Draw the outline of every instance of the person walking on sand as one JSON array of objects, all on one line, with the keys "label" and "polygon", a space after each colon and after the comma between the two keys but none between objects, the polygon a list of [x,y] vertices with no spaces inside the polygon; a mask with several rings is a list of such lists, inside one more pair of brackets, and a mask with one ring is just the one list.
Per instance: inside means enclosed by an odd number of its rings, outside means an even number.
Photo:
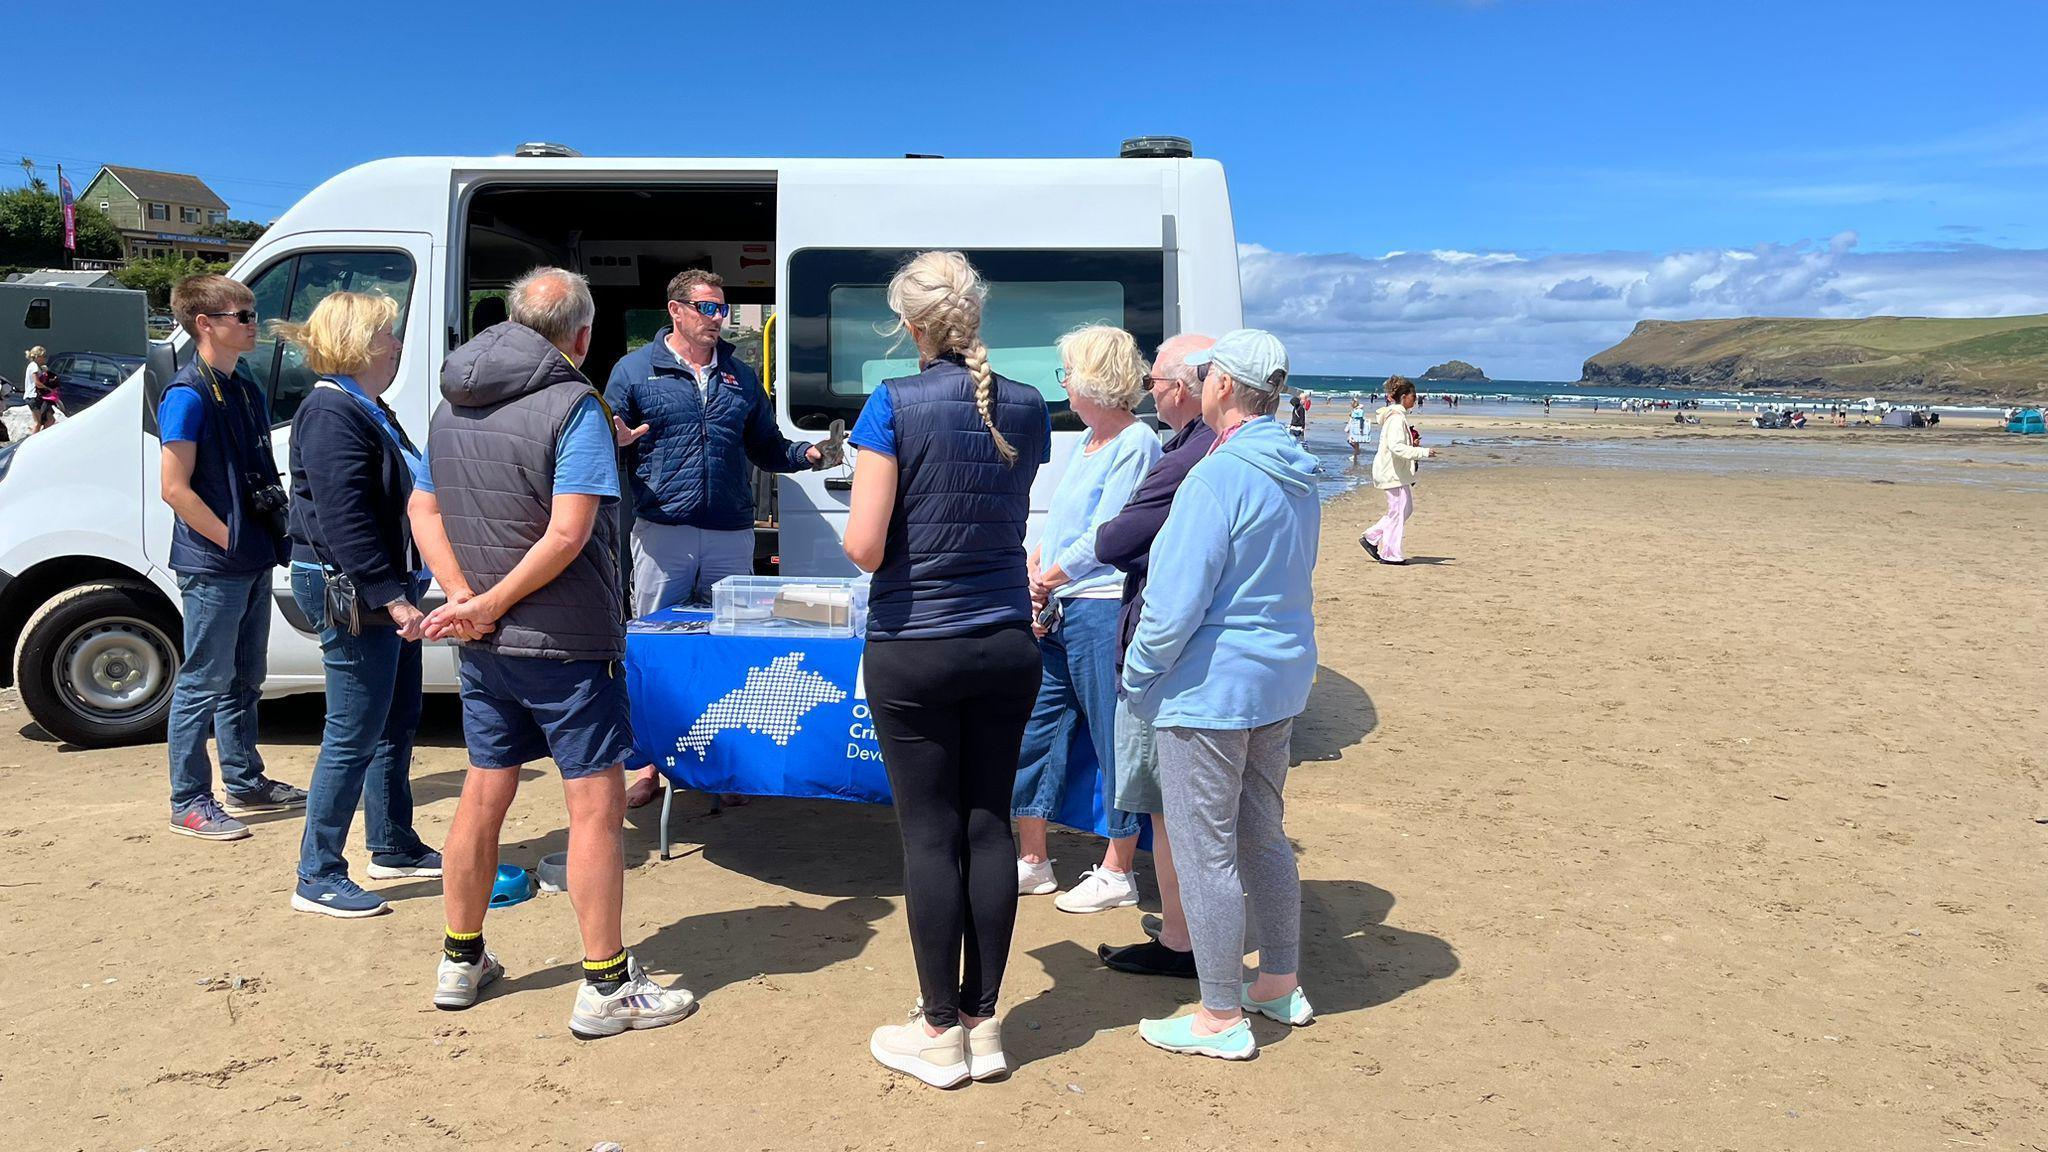
[{"label": "person walking on sand", "polygon": [[934,250],[911,259],[891,280],[886,299],[921,360],[919,373],[882,382],[867,400],[849,439],[858,452],[843,551],[860,570],[873,573],[866,638],[865,682],[900,830],[911,944],[921,996],[911,1019],[874,1030],[869,1051],[879,1063],[941,1089],[1008,1073],[996,1012],[1017,912],[1010,810],[1024,729],[1037,697],[1042,658],[1030,627],[1031,599],[1024,548],[1032,482],[1051,452],[1050,412],[1038,390],[992,373],[979,330],[987,287],[963,255]]},{"label": "person walking on sand", "polygon": [[1354,396],[1352,406],[1347,416],[1346,427],[1346,439],[1351,451],[1351,466],[1357,466],[1361,451],[1370,441],[1370,416],[1361,399]]},{"label": "person walking on sand", "polygon": [[1386,385],[1390,403],[1377,411],[1372,418],[1379,429],[1379,442],[1372,466],[1373,484],[1387,495],[1387,513],[1361,536],[1360,543],[1378,563],[1404,565],[1403,538],[1405,525],[1413,510],[1413,488],[1416,462],[1436,456],[1436,449],[1421,447],[1412,442],[1407,413],[1417,405],[1414,383],[1396,376]]},{"label": "person walking on sand", "polygon": [[[1172,562],[1151,568],[1137,630],[1126,656],[1122,685],[1134,713],[1155,725],[1167,821],[1199,979],[1200,1005],[1194,1014],[1140,1021],[1140,1039],[1165,1051],[1243,1061],[1257,1053],[1247,1010],[1296,1026],[1311,1022],[1314,1012],[1298,981],[1301,881],[1284,825],[1284,792],[1293,722],[1306,706],[1317,664],[1312,580],[1319,546],[1318,463],[1271,418],[1286,384],[1287,358],[1280,340],[1261,330],[1236,330],[1187,359],[1210,366],[1201,390],[1204,419],[1217,431],[1218,443],[1183,480],[1151,552]],[[1256,923],[1259,969],[1248,983],[1243,979],[1247,914]]]},{"label": "person walking on sand", "polygon": [[624,426],[610,424],[603,399],[578,368],[588,354],[596,309],[584,276],[543,266],[517,279],[507,295],[509,319],[484,330],[449,355],[409,509],[414,540],[448,599],[424,623],[427,639],[460,639],[460,697],[469,768],[443,850],[445,935],[432,1002],[441,1010],[466,1010],[505,968],[485,947],[482,930],[498,866],[500,834],[526,762],[551,756],[561,774],[569,827],[567,884],[581,939],[582,976],[568,1024],[581,1040],[674,1024],[694,1010],[693,994],[652,981],[622,943],[624,759],[633,747],[624,672],[625,625],[617,546],[620,485],[615,448]]}]

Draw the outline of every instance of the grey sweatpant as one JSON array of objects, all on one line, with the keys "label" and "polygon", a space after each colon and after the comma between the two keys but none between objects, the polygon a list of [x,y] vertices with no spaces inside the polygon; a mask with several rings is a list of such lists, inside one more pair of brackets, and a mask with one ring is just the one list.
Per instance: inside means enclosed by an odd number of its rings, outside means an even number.
[{"label": "grey sweatpant", "polygon": [[1300,924],[1300,881],[1292,849],[1283,830],[1283,790],[1289,765],[1292,719],[1245,731],[1162,727],[1156,730],[1158,767],[1173,858],[1194,951],[1203,1005],[1214,1013],[1240,1009],[1247,896],[1256,926],[1261,971],[1291,973],[1298,967]]},{"label": "grey sweatpant", "polygon": [[755,535],[753,529],[711,530],[636,520],[631,535],[634,613],[636,618],[672,605],[698,602],[710,604],[713,586],[726,576],[753,574]]}]

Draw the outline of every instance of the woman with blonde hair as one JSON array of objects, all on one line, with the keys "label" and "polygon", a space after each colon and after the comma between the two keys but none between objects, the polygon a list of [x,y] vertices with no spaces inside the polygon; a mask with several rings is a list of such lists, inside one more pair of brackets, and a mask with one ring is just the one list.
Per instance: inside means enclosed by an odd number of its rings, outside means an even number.
[{"label": "woman with blonde hair", "polygon": [[1158,435],[1133,414],[1144,394],[1149,369],[1132,335],[1120,329],[1096,324],[1070,332],[1059,341],[1062,382],[1089,435],[1061,477],[1030,565],[1043,654],[1038,698],[1025,733],[1013,806],[1018,825],[1017,885],[1020,895],[1043,895],[1058,888],[1048,853],[1047,828],[1063,802],[1070,740],[1078,723],[1096,752],[1108,843],[1103,861],[1054,902],[1062,912],[1091,913],[1137,903],[1133,870],[1139,830],[1138,815],[1114,808],[1116,671],[1121,638],[1118,620],[1124,577],[1096,555],[1097,530],[1120,512],[1163,449]]},{"label": "woman with blonde hair", "polygon": [[355,808],[364,801],[371,879],[441,875],[441,856],[423,843],[413,828],[409,777],[413,740],[421,709],[422,563],[412,543],[406,512],[420,455],[381,396],[395,381],[402,343],[395,329],[401,306],[387,296],[337,291],[323,299],[303,323],[273,323],[277,336],[301,348],[306,366],[320,378],[294,415],[290,447],[292,582],[295,601],[319,634],[325,670],[327,718],[307,804],[293,908],[343,918],[372,916],[389,906],[351,880],[342,851]]},{"label": "woman with blonde hair", "polygon": [[994,374],[979,334],[987,288],[961,253],[934,250],[911,259],[890,282],[887,301],[921,360],[917,375],[884,381],[869,398],[848,440],[858,452],[844,551],[860,569],[873,573],[863,675],[903,840],[906,902],[922,999],[910,1022],[876,1029],[869,1049],[878,1062],[940,1088],[1007,1074],[996,1010],[1016,915],[1010,804],[1022,734],[1040,674],[1024,551],[1032,482],[1052,447],[1048,409],[1036,389]]},{"label": "woman with blonde hair", "polygon": [[22,388],[23,397],[30,410],[33,422],[31,431],[40,431],[52,425],[61,407],[54,374],[47,368],[47,350],[43,345],[37,345],[26,350],[26,364]]}]

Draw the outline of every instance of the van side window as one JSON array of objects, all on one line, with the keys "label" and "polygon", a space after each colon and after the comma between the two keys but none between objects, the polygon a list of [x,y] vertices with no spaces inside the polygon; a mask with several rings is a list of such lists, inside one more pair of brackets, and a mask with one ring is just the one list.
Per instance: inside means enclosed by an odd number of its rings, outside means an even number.
[{"label": "van side window", "polygon": [[28,304],[22,325],[28,329],[47,329],[51,327],[51,298],[34,298]]},{"label": "van side window", "polygon": [[243,361],[268,397],[273,428],[288,424],[317,379],[305,366],[300,351],[275,339],[266,323],[271,320],[303,321],[330,292],[345,291],[388,294],[400,305],[395,330],[403,340],[415,270],[411,256],[396,250],[300,251],[267,267],[250,283],[258,313],[264,322],[256,347]]},{"label": "van side window", "polygon": [[[1080,429],[1055,374],[1060,363],[1055,344],[1061,334],[1085,324],[1106,323],[1128,329],[1148,356],[1163,339],[1165,261],[1161,250],[1052,250],[986,249],[965,252],[989,285],[982,335],[995,372],[1037,388],[1048,401],[1056,430]],[[884,334],[895,320],[886,303],[886,284],[899,266],[916,252],[909,249],[807,249],[791,254],[789,265],[788,364],[787,382],[791,420],[801,429],[824,430],[834,418],[853,423],[869,395],[884,380],[918,372],[917,353],[908,340]]]}]

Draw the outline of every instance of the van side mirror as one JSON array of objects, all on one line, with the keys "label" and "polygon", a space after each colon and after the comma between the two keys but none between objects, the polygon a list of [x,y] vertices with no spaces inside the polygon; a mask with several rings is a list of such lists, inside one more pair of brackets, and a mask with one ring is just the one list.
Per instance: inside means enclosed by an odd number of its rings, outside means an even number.
[{"label": "van side mirror", "polygon": [[164,391],[183,363],[189,360],[191,353],[188,344],[181,359],[179,351],[170,341],[152,341],[145,357],[143,427],[146,434],[153,436],[158,435],[157,412]]}]

